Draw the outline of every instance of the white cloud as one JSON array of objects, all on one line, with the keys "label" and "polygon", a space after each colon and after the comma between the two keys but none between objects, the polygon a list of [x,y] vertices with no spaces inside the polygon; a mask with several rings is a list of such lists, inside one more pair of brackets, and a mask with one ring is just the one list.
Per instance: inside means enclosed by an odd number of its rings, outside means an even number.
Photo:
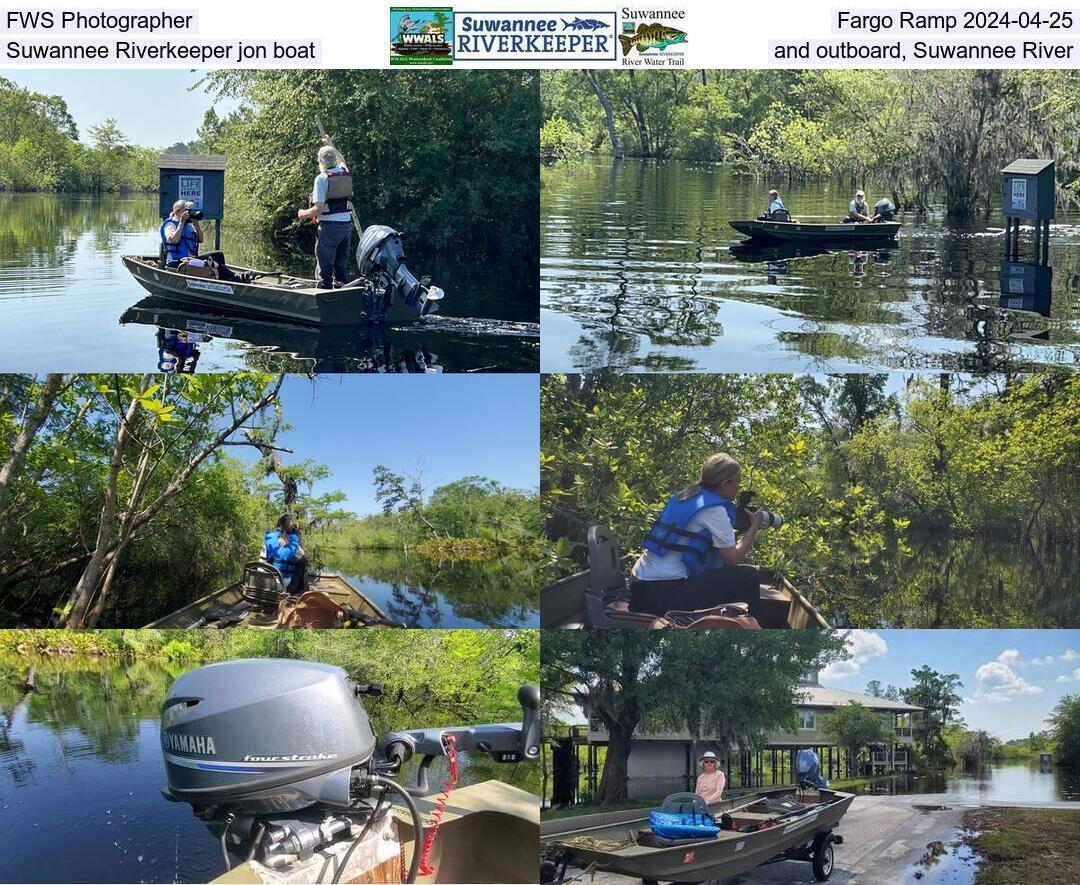
[{"label": "white cloud", "polygon": [[887,656],[888,646],[885,639],[874,631],[854,630],[849,632],[845,640],[845,647],[850,655],[848,659],[831,663],[821,673],[821,679],[840,679],[858,674],[862,666],[874,658]]},{"label": "white cloud", "polygon": [[1028,663],[1034,666],[1046,666],[1052,664],[1056,659],[1052,654],[1044,657],[1031,659]]},{"label": "white cloud", "polygon": [[1059,683],[1080,682],[1080,668],[1076,668],[1071,674],[1065,675],[1059,675],[1055,681]]},{"label": "white cloud", "polygon": [[1061,656],[1061,660],[1065,661],[1080,660],[1080,651],[1072,650],[1066,650]]},{"label": "white cloud", "polygon": [[1006,702],[1019,695],[1041,694],[1044,690],[1015,673],[1010,664],[1018,660],[1019,654],[1015,649],[1006,649],[995,660],[982,664],[975,672],[976,688],[972,701],[991,702]]}]

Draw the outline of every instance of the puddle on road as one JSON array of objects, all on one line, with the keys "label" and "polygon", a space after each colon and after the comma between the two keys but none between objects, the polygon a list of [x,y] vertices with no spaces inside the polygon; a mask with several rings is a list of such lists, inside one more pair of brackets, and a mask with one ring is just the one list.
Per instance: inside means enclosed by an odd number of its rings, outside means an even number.
[{"label": "puddle on road", "polygon": [[965,830],[954,840],[948,842],[936,841],[928,843],[922,856],[905,875],[902,885],[973,885],[978,866],[979,858],[971,846],[971,840],[979,834],[975,831]]}]

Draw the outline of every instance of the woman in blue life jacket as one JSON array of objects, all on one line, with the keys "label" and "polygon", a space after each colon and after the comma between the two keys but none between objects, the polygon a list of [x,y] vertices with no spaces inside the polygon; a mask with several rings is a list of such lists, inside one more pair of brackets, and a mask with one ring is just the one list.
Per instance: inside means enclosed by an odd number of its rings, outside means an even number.
[{"label": "woman in blue life jacket", "polygon": [[644,551],[632,568],[630,610],[660,616],[670,610],[696,610],[736,602],[748,603],[751,616],[756,614],[760,599],[760,585],[757,569],[742,564],[761,526],[763,517],[760,511],[750,512],[750,524],[737,541],[733,526],[736,510],[734,502],[741,487],[741,466],[727,454],[717,453],[710,456],[702,466],[699,480],[671,497],[643,543]]},{"label": "woman in blue life jacket", "polygon": [[305,586],[307,561],[301,542],[298,524],[287,513],[278,520],[276,528],[266,532],[264,539],[264,559],[279,570],[287,583],[287,591],[293,595],[303,592]]}]

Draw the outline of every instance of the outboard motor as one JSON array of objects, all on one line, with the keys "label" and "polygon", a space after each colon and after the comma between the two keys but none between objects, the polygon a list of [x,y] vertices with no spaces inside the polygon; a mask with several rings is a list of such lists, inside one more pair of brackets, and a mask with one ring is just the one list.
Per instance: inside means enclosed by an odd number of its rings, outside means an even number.
[{"label": "outboard motor", "polygon": [[803,748],[798,751],[795,762],[796,778],[800,789],[823,789],[828,787],[828,781],[821,775],[821,765],[819,755],[810,748]]},{"label": "outboard motor", "polygon": [[[172,685],[162,706],[161,738],[167,781],[163,794],[172,801],[187,802],[220,841],[227,868],[238,858],[293,872],[307,861],[318,867],[328,861],[315,853],[336,849],[338,875],[344,870],[354,847],[369,836],[386,843],[392,819],[387,816],[394,796],[406,804],[412,817],[415,845],[409,883],[415,878],[425,831],[412,797],[430,794],[426,775],[433,760],[453,747],[457,752],[482,751],[499,763],[539,757],[538,691],[530,685],[520,689],[523,722],[420,730],[391,734],[379,745],[359,697],[381,694],[381,687],[354,683],[340,667],[292,660],[254,659],[208,665],[180,676]],[[405,788],[392,779],[414,753],[423,753],[416,788]]]},{"label": "outboard motor", "polygon": [[356,257],[361,276],[374,282],[379,289],[385,290],[387,297],[398,297],[406,304],[415,308],[418,316],[434,313],[438,308],[437,302],[443,298],[445,294],[442,289],[431,284],[430,277],[425,276],[418,281],[405,264],[400,232],[384,225],[371,225],[364,230],[357,249]]},{"label": "outboard motor", "polygon": [[883,198],[875,203],[874,210],[875,215],[879,216],[881,221],[893,221],[896,212],[896,208],[892,201],[887,198]]}]

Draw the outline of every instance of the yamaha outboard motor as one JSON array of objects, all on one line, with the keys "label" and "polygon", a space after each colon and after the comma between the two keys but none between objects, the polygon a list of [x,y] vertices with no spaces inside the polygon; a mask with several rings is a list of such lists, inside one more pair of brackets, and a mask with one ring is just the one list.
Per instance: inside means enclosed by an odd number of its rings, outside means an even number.
[{"label": "yamaha outboard motor", "polygon": [[[306,862],[325,863],[313,854],[337,845],[340,870],[345,867],[353,847],[377,832],[385,842],[392,798],[399,798],[410,810],[416,847],[423,843],[423,825],[411,796],[430,794],[426,774],[435,757],[448,755],[449,746],[460,752],[483,751],[499,763],[539,758],[538,690],[528,685],[519,691],[524,721],[516,723],[426,729],[390,734],[379,744],[359,697],[382,692],[380,687],[355,683],[338,667],[302,661],[257,659],[231,661],[203,667],[180,676],[172,685],[162,707],[161,737],[167,780],[165,798],[188,803],[220,840],[227,868],[237,857],[276,869],[291,869]],[[406,788],[391,779],[415,753],[422,754],[416,788]],[[414,880],[421,851],[415,850],[409,883]]]},{"label": "yamaha outboard motor", "polygon": [[879,216],[881,221],[893,221],[896,212],[896,208],[892,201],[887,198],[883,198],[875,203],[874,210],[875,215]]},{"label": "yamaha outboard motor", "polygon": [[431,284],[430,277],[425,276],[418,280],[405,264],[400,232],[384,225],[371,225],[364,230],[357,249],[356,257],[361,276],[372,281],[389,298],[398,297],[406,304],[415,308],[417,316],[434,313],[438,308],[437,302],[444,297],[443,289]]},{"label": "yamaha outboard motor", "polygon": [[800,789],[823,789],[828,787],[828,781],[821,775],[821,765],[819,755],[810,748],[803,748],[798,751],[795,762],[796,776]]}]

